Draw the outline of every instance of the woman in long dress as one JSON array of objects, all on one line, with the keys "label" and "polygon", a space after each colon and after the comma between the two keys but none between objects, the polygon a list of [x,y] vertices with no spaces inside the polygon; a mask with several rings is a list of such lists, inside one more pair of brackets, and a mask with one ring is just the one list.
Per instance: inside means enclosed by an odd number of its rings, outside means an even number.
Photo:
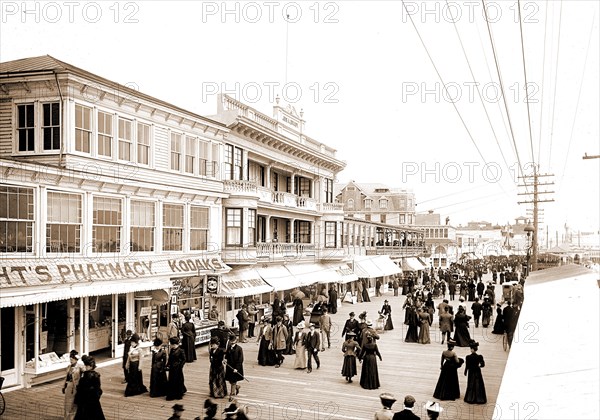
[{"label": "woman in long dress", "polygon": [[393,328],[392,315],[391,317],[392,311],[390,304],[389,306],[388,300],[385,300],[381,310],[379,313],[387,319],[383,328],[385,330],[393,330]]},{"label": "woman in long dress", "polygon": [[186,363],[190,363],[194,362],[197,358],[195,347],[196,331],[195,324],[191,320],[190,315],[186,315],[185,318],[186,322],[181,326],[182,340],[181,347],[184,351],[186,356]]},{"label": "woman in long dress", "polygon": [[454,345],[456,344],[453,340],[449,340],[447,344],[447,350],[444,350],[441,357],[441,371],[433,396],[440,400],[454,400],[460,398],[460,390],[457,369],[461,367],[464,361],[458,357],[454,351]]},{"label": "woman in long dress", "polygon": [[133,396],[142,394],[148,391],[147,387],[143,383],[143,376],[140,367],[140,363],[142,356],[141,350],[139,347],[139,338],[138,334],[133,334],[131,341],[131,346],[128,355],[126,365],[128,373],[127,384],[125,391],[125,397]]},{"label": "woman in long dress", "polygon": [[418,316],[420,324],[420,328],[418,338],[418,342],[422,344],[431,344],[430,337],[430,323],[431,321],[430,314],[427,307],[423,306],[419,312]]},{"label": "woman in long dress", "polygon": [[103,392],[101,386],[100,374],[95,371],[96,364],[94,358],[90,356],[84,355],[81,359],[85,367],[77,386],[75,397],[75,403],[77,407],[77,412],[75,416],[75,420],[106,420],[100,403],[100,399]]},{"label": "woman in long dress", "polygon": [[470,404],[487,404],[487,399],[484,381],[482,375],[481,370],[485,365],[483,357],[477,353],[479,343],[473,342],[470,347],[471,349],[471,354],[466,356],[465,361],[465,369],[464,374],[468,376],[466,393],[465,391],[464,401]]},{"label": "woman in long dress", "polygon": [[293,341],[294,339],[295,352],[294,369],[306,369],[307,365],[307,355],[305,346],[304,341],[306,334],[304,330],[305,328],[305,322],[301,321],[297,326],[298,330],[295,335]]},{"label": "woman in long dress", "polygon": [[210,366],[209,375],[209,386],[210,396],[214,398],[224,398],[227,394],[227,388],[225,378],[225,372],[223,362],[225,356],[225,352],[224,348],[220,347],[220,341],[218,337],[213,337],[210,342],[209,353]]},{"label": "woman in long dress", "polygon": [[272,338],[272,326],[269,319],[261,318],[259,334],[258,338],[259,342],[258,361],[259,365],[264,366],[274,366],[276,363],[275,352],[271,344]]},{"label": "woman in long dress", "polygon": [[455,330],[453,339],[458,347],[469,347],[470,343],[472,342],[469,331],[468,323],[471,317],[467,315],[463,306],[459,306],[459,307],[454,319],[454,324]]},{"label": "woman in long dress", "polygon": [[406,296],[406,298],[402,307],[402,309],[405,309],[405,318],[404,323],[405,325],[409,325],[409,311],[411,306],[413,306],[413,300],[412,295],[413,294],[409,293]]},{"label": "woman in long dress", "polygon": [[77,408],[74,402],[76,390],[82,372],[82,368],[78,363],[78,352],[75,350],[71,350],[70,355],[70,366],[68,367],[62,391],[65,396],[64,409],[64,416],[65,420],[73,420],[77,410]]},{"label": "woman in long dress", "polygon": [[304,319],[304,311],[303,300],[298,296],[296,296],[293,301],[293,306],[294,308],[292,324],[295,326],[297,326],[299,322],[303,321]]},{"label": "woman in long dress", "polygon": [[285,314],[283,318],[283,326],[285,326],[288,332],[286,340],[286,347],[284,351],[283,350],[283,354],[288,355],[294,354],[293,341],[293,327],[292,322],[287,314]]},{"label": "woman in long dress", "polygon": [[482,304],[482,327],[486,328],[489,326],[491,317],[492,315],[492,306],[490,302],[488,297],[484,297],[484,301]]},{"label": "woman in long dress", "polygon": [[159,338],[155,338],[151,349],[152,357],[152,362],[150,382],[150,397],[161,397],[166,395],[167,381],[166,367],[167,361],[167,356],[165,346],[163,346],[163,341]]},{"label": "woman in long dress", "polygon": [[356,335],[352,330],[346,334],[346,339],[342,346],[342,351],[344,354],[344,359],[342,368],[341,373],[345,378],[347,382],[352,383],[352,377],[357,374],[356,358],[357,354],[360,354],[361,349],[358,344],[354,339]]},{"label": "woman in long dress", "polygon": [[502,309],[500,304],[497,304],[496,313],[497,311],[496,319],[494,325],[494,327],[492,333],[501,335],[505,333],[505,328]]},{"label": "woman in long dress", "polygon": [[382,362],[382,358],[374,339],[371,335],[367,333],[367,342],[361,350],[359,359],[362,360],[362,366],[360,382],[361,387],[365,389],[376,389],[380,387],[380,383],[378,373],[378,369],[376,357],[378,357]]},{"label": "woman in long dress", "polygon": [[405,342],[410,342],[414,343],[418,342],[418,325],[420,322],[418,315],[417,315],[415,307],[411,305],[412,306],[407,306],[407,310],[408,328],[407,333],[405,338]]}]

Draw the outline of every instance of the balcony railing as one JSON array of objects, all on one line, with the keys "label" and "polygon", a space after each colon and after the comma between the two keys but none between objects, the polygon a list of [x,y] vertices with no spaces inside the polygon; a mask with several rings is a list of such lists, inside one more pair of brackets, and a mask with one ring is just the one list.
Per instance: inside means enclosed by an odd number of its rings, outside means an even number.
[{"label": "balcony railing", "polygon": [[344,205],[341,203],[318,203],[317,206],[320,212],[343,212]]},{"label": "balcony railing", "polygon": [[223,180],[224,186],[224,192],[245,193],[257,193],[257,187],[255,181],[239,180]]},{"label": "balcony railing", "polygon": [[419,256],[427,252],[427,248],[423,246],[413,245],[415,246],[383,246],[367,247],[367,255],[378,255],[401,256]]},{"label": "balcony railing", "polygon": [[316,200],[308,197],[297,197],[297,207],[299,208],[303,208],[308,210],[317,211],[317,204]]},{"label": "balcony railing", "polygon": [[307,258],[314,259],[316,254],[316,248],[315,244],[301,243],[259,243],[256,244],[256,253],[257,259],[261,260],[270,261],[293,258],[294,259],[298,259]]}]

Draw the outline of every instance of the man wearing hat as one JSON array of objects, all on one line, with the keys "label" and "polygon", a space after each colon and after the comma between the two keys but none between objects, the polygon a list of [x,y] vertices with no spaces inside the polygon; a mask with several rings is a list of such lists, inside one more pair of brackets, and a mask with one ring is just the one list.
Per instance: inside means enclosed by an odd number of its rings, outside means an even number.
[{"label": "man wearing hat", "polygon": [[369,336],[373,337],[373,340],[377,340],[381,337],[378,335],[373,327],[373,322],[369,318],[366,322],[366,326],[363,330],[361,336],[361,348],[365,348],[364,347],[368,340],[367,341],[367,336]]},{"label": "man wearing hat", "polygon": [[230,401],[232,401],[234,396],[238,394],[240,387],[237,383],[239,381],[244,380],[244,371],[243,367],[244,357],[242,348],[237,343],[237,337],[233,335],[229,338],[230,345],[226,355],[226,366],[225,379],[231,384]]},{"label": "man wearing hat", "polygon": [[177,336],[169,338],[170,348],[168,360],[168,367],[169,373],[166,399],[168,400],[181,399],[187,391],[184,382],[183,368],[186,362],[186,356],[184,350],[179,346],[180,340]]},{"label": "man wearing hat", "polygon": [[406,395],[404,399],[404,409],[394,414],[392,420],[418,420],[421,418],[413,413],[414,405],[416,401],[412,395]]},{"label": "man wearing hat", "polygon": [[349,317],[350,318],[346,320],[344,327],[342,331],[342,337],[344,337],[348,332],[353,331],[356,335],[358,332],[358,322],[355,318],[355,314],[354,312],[350,312]]},{"label": "man wearing hat", "polygon": [[374,420],[389,420],[393,419],[394,414],[390,407],[394,404],[396,400],[392,394],[388,393],[383,393],[379,396],[383,407],[375,413]]},{"label": "man wearing hat", "polygon": [[167,420],[175,420],[180,419],[182,415],[185,410],[182,404],[176,404],[172,406],[173,411],[173,415]]},{"label": "man wearing hat", "polygon": [[122,365],[124,376],[122,383],[126,383],[127,381],[128,373],[128,369],[126,368],[127,364],[128,354],[131,347],[131,344],[132,330],[128,329],[126,333],[125,339],[123,340],[124,344],[124,350],[122,360]]},{"label": "man wearing hat", "polygon": [[443,409],[440,404],[441,403],[428,401],[427,402],[423,407],[426,411],[429,419],[433,420],[438,418]]},{"label": "man wearing hat", "polygon": [[224,415],[225,413],[226,419],[248,420],[248,418],[245,413],[245,409],[238,407],[236,403],[232,402],[223,412]]},{"label": "man wearing hat", "polygon": [[217,305],[212,305],[212,307],[208,315],[208,319],[214,321],[218,321],[219,317],[219,313],[217,309]]},{"label": "man wearing hat", "polygon": [[320,366],[320,361],[318,355],[319,350],[321,345],[320,334],[315,331],[315,324],[310,323],[309,327],[309,331],[305,337],[305,345],[307,352],[307,373],[312,373],[312,358],[314,357],[315,361],[317,365],[317,370]]}]

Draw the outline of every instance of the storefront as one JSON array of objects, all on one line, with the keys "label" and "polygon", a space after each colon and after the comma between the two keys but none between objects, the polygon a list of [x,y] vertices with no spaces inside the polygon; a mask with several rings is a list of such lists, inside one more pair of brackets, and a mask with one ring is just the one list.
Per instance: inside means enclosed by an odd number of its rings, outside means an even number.
[{"label": "storefront", "polygon": [[68,365],[68,353],[73,348],[81,354],[93,354],[99,362],[121,357],[123,352],[123,339],[128,329],[138,333],[142,339],[148,341],[161,334],[161,326],[166,328],[168,317],[162,318],[164,310],[171,307],[172,279],[185,275],[214,272],[216,276],[229,269],[217,256],[172,255],[164,256],[97,258],[92,260],[82,258],[56,259],[0,260],[0,300],[1,374],[5,379],[5,386],[19,385],[28,386],[57,378]]}]

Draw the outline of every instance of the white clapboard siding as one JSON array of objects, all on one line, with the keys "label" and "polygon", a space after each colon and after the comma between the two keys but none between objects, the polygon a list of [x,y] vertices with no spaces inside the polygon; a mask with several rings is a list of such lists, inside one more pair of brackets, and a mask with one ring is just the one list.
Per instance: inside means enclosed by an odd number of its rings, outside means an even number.
[{"label": "white clapboard siding", "polygon": [[154,126],[154,147],[152,152],[154,157],[155,168],[158,170],[169,170],[169,149],[170,151],[169,142],[169,134],[168,130],[162,127]]},{"label": "white clapboard siding", "polygon": [[9,99],[1,99],[0,102],[0,156],[6,156],[12,154],[12,138],[13,134],[12,119],[12,101]]}]

